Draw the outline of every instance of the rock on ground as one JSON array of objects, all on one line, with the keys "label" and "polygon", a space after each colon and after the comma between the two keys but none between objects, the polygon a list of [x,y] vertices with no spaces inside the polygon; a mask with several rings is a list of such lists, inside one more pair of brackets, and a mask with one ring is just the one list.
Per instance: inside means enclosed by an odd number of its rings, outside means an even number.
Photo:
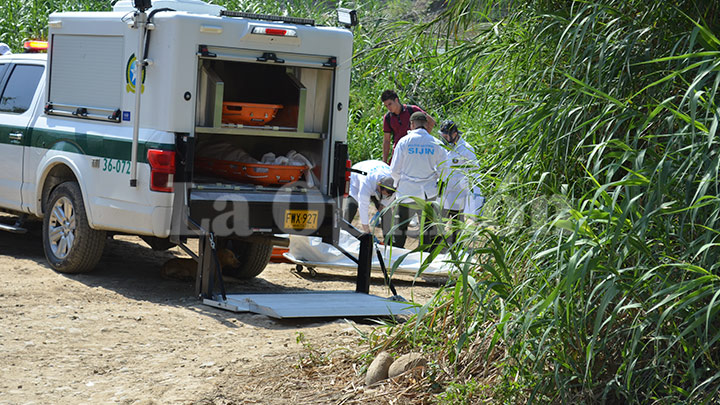
[{"label": "rock on ground", "polygon": [[421,354],[417,353],[409,353],[402,356],[393,362],[389,368],[388,373],[388,378],[395,378],[409,370],[413,369],[417,367],[422,367],[424,368],[427,364],[427,360]]},{"label": "rock on ground", "polygon": [[388,378],[388,371],[390,367],[394,360],[392,356],[388,353],[382,350],[372,362],[369,367],[366,376],[365,382],[368,386],[373,384],[377,382]]}]

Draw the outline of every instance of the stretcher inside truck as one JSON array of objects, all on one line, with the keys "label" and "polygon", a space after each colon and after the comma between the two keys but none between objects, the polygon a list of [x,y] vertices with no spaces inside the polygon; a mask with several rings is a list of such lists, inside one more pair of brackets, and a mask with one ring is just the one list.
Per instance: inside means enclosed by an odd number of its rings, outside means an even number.
[{"label": "stretcher inside truck", "polygon": [[[214,153],[216,160],[242,159],[244,164],[255,165],[259,164],[296,167],[302,164],[306,168],[298,173],[309,186],[320,189],[327,162],[324,156],[327,152],[325,148],[332,114],[330,106],[334,76],[332,67],[310,67],[292,66],[293,60],[286,60],[282,63],[258,61],[257,52],[225,49],[225,57],[244,55],[249,60],[255,56],[255,62],[242,62],[219,59],[224,55],[205,51],[204,55],[216,55],[212,58],[201,57],[197,118],[196,155],[205,175],[215,172],[227,174],[221,178],[279,187],[298,179],[297,175],[290,178],[282,174],[293,170],[277,168],[268,170],[257,166],[245,166],[237,169],[237,176],[233,176],[235,169],[209,161]],[[278,159],[261,159],[271,153]],[[294,61],[303,61],[299,55],[293,55]],[[213,145],[228,145],[225,151]],[[314,58],[306,58],[306,63],[312,63]],[[296,159],[289,155],[301,154]]]}]

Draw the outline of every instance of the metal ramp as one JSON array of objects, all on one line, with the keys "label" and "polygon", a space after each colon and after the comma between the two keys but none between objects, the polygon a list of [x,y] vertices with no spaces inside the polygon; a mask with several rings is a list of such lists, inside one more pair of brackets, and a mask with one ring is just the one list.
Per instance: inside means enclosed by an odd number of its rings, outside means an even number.
[{"label": "metal ramp", "polygon": [[[394,296],[390,298],[384,298],[369,294],[370,275],[374,243],[372,234],[362,233],[345,222],[345,227],[360,240],[360,250],[357,258],[337,246],[343,253],[358,265],[355,291],[314,291],[302,292],[226,294],[212,232],[204,233],[200,240],[198,260],[198,272],[196,282],[196,294],[205,305],[235,312],[248,312],[260,314],[280,319],[289,318],[342,317],[391,317],[414,314],[419,307],[407,302],[397,294],[383,263],[380,252],[375,248],[385,276],[385,282]],[[214,293],[216,284],[220,290],[219,294]]]},{"label": "metal ramp", "polygon": [[224,301],[221,296],[210,299],[204,299],[203,303],[207,305],[236,312],[250,312],[260,314],[279,319],[288,318],[345,317],[367,317],[409,315],[413,314],[416,307],[406,302],[395,301],[368,294],[349,291],[323,291],[319,292],[292,292],[273,294],[254,293],[250,294],[227,294]]}]

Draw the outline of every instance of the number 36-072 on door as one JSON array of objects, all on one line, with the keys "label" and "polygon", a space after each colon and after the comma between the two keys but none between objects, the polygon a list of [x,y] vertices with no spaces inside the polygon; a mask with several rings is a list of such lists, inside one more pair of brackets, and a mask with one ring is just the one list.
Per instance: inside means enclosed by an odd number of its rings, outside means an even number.
[{"label": "number 36-072 on door", "polygon": [[130,161],[124,160],[113,159],[103,158],[103,163],[102,161],[101,167],[102,171],[107,172],[113,172],[117,173],[130,174],[130,165],[131,167]]}]

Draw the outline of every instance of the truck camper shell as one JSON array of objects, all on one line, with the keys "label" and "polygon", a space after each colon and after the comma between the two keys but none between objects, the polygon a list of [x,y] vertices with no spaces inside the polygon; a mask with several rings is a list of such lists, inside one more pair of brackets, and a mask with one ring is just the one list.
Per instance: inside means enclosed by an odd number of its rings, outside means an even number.
[{"label": "truck camper shell", "polygon": [[[296,232],[291,223],[276,220],[285,213],[272,213],[271,206],[278,198],[293,207],[304,204],[320,207],[317,211],[324,214],[317,232],[328,241],[338,238],[334,232],[332,194],[335,145],[346,141],[348,91],[352,43],[352,34],[345,29],[164,10],[153,11],[145,47],[147,64],[142,80],[141,142],[172,146],[187,159],[178,161],[175,181],[187,183],[185,190],[178,188],[188,202],[190,217],[198,223],[207,222],[224,213],[214,212],[219,197],[236,203],[246,201],[250,211],[259,210],[242,229],[243,235]],[[133,28],[126,12],[70,12],[51,14],[50,21],[49,81],[46,108],[47,114],[113,122],[122,128],[132,126],[136,87],[134,70],[139,30]],[[195,169],[193,156],[200,147],[212,149],[213,143],[239,148],[258,161],[267,152],[281,157],[293,151],[305,156],[312,164],[305,174],[305,191],[291,191],[279,198],[276,189],[287,186],[285,179],[260,185],[242,180],[242,176],[213,176]],[[227,110],[236,105],[280,106],[273,118],[256,125],[252,122],[240,123],[227,119]],[[172,233],[168,229],[156,237]]]}]

